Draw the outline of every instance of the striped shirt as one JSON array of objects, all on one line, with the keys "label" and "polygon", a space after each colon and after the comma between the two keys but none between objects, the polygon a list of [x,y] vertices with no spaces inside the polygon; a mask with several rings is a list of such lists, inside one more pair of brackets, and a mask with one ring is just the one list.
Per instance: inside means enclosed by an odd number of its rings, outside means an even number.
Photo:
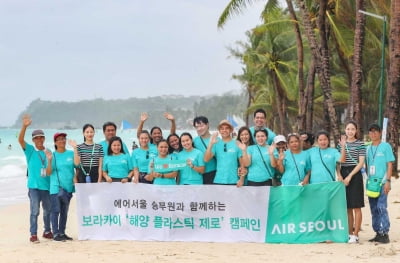
[{"label": "striped shirt", "polygon": [[[353,142],[346,142],[345,148],[346,150],[346,159],[344,163],[341,163],[342,166],[354,166],[358,164],[359,162],[359,157],[362,156],[366,156],[366,148],[363,141],[357,140]],[[341,146],[339,143],[338,148],[340,152],[341,150]]]},{"label": "striped shirt", "polygon": [[99,159],[103,157],[104,153],[103,152],[103,148],[101,144],[97,144],[89,145],[85,143],[82,143],[77,146],[79,156],[81,161],[81,165],[84,167],[98,167],[99,165]]}]

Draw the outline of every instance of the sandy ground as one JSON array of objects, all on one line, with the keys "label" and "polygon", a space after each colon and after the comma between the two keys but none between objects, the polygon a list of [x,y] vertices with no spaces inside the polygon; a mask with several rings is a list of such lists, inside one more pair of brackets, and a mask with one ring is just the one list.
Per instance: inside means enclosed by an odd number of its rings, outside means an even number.
[{"label": "sandy ground", "polygon": [[[29,239],[29,203],[0,208],[0,262],[84,262],[88,263],[93,262],[205,262],[304,262],[312,263],[321,262],[400,262],[400,180],[393,179],[388,204],[391,223],[390,238],[392,243],[386,244],[376,244],[367,241],[374,236],[371,226],[371,220],[368,201],[363,209],[363,221],[359,244],[347,244],[327,243],[294,245],[284,244],[236,243],[169,242],[108,241],[77,241],[77,225],[75,201],[71,203],[67,232],[75,240],[67,242],[58,242],[41,238],[39,244],[30,244]],[[42,221],[40,217],[39,222],[39,229],[42,229]]]}]

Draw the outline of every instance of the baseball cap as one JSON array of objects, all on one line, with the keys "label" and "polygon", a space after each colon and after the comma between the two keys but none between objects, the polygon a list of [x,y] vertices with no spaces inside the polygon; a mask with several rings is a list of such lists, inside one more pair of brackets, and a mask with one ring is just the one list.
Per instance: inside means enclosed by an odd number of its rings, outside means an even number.
[{"label": "baseball cap", "polygon": [[285,136],[281,135],[278,135],[274,137],[274,143],[277,144],[280,142],[285,142],[285,143],[287,142]]},{"label": "baseball cap", "polygon": [[42,129],[41,131],[40,129],[38,130],[34,130],[32,133],[32,139],[36,138],[37,137],[45,137],[45,135]]},{"label": "baseball cap", "polygon": [[59,133],[55,133],[54,136],[54,141],[56,141],[56,139],[60,136],[64,136],[65,137],[68,135],[66,133],[58,132]]},{"label": "baseball cap", "polygon": [[234,129],[231,123],[227,120],[222,120],[219,124],[217,128],[219,129],[217,130],[219,130],[221,126],[225,125],[229,126],[232,131]]},{"label": "baseball cap", "polygon": [[381,129],[381,128],[378,124],[374,123],[376,124],[371,124],[369,127],[368,131],[375,130],[379,131],[380,133]]}]

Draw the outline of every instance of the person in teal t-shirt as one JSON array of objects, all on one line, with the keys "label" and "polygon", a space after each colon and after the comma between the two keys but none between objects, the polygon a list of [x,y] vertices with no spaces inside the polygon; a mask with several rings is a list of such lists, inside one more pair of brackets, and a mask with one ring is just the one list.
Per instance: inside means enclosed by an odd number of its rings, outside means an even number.
[{"label": "person in teal t-shirt", "polygon": [[[250,186],[272,186],[272,179],[275,172],[275,160],[272,155],[273,153],[273,148],[266,143],[268,139],[268,133],[265,129],[255,131],[256,144],[252,145],[247,148],[247,155],[243,155],[243,163],[248,169],[247,180],[248,178],[247,185]],[[244,181],[242,176],[240,181]]]},{"label": "person in teal t-shirt", "polygon": [[55,150],[52,156],[51,162],[50,163],[52,172],[50,178],[50,188],[51,210],[51,223],[55,241],[60,241],[73,240],[65,232],[70,202],[72,194],[75,190],[73,181],[75,173],[74,156],[74,152],[70,150],[66,150],[66,133],[55,133],[54,138]]},{"label": "person in teal t-shirt", "polygon": [[30,204],[30,242],[35,243],[39,243],[39,240],[37,236],[37,228],[38,226],[37,221],[40,210],[40,204],[42,204],[43,212],[44,229],[43,238],[53,239],[53,235],[51,231],[50,220],[50,206],[51,208],[49,191],[50,183],[50,179],[47,175],[51,174],[51,168],[48,168],[48,157],[52,153],[44,147],[45,136],[43,130],[34,130],[32,133],[32,139],[34,146],[28,143],[24,139],[27,127],[31,125],[32,121],[29,115],[24,115],[22,121],[22,126],[18,137],[18,141],[24,152],[26,159],[28,171],[27,176],[28,176],[27,181],[28,193]]},{"label": "person in teal t-shirt", "polygon": [[281,179],[282,185],[306,185],[309,181],[309,177],[311,165],[310,163],[309,154],[305,151],[301,151],[301,141],[299,135],[292,133],[294,134],[289,134],[287,139],[288,143],[288,150],[286,150],[280,158],[284,158],[282,160],[277,162],[277,166],[278,170],[283,174]]},{"label": "person in teal t-shirt", "polygon": [[154,158],[150,161],[149,166],[149,170],[148,168],[149,174],[145,178],[146,180],[153,181],[153,184],[158,185],[176,185],[176,178],[178,174],[177,170],[172,168],[165,168],[162,172],[155,169],[156,164],[168,165],[168,161],[171,160],[171,156],[169,156],[168,151],[168,144],[165,139],[161,139],[157,144],[158,156]]},{"label": "person in teal t-shirt", "polygon": [[[105,139],[98,144],[101,144],[102,145],[104,153],[104,155],[107,155],[107,151],[109,144],[111,138],[117,136],[116,134],[117,130],[117,125],[113,122],[105,122],[102,127],[104,136]],[[122,148],[123,146],[124,153],[129,154],[129,150],[125,143],[122,143]]]},{"label": "person in teal t-shirt", "polygon": [[325,131],[321,131],[316,134],[317,146],[307,150],[310,156],[311,168],[310,180],[310,184],[328,182],[336,181],[336,169],[339,169],[340,165],[339,162],[343,161],[345,156],[341,156],[340,152],[337,149],[329,147],[330,143],[329,133]]},{"label": "person in teal t-shirt", "polygon": [[266,127],[267,125],[266,121],[267,119],[266,113],[265,110],[261,109],[256,109],[253,115],[254,119],[253,118],[254,124],[254,126],[249,128],[253,137],[253,140],[256,141],[255,135],[255,131],[258,130],[262,130],[260,129],[266,130],[268,134],[268,138],[267,143],[268,145],[272,145],[274,138],[276,135],[272,130]]},{"label": "person in teal t-shirt", "polygon": [[[238,185],[239,187],[240,181],[238,175],[238,167],[240,166],[240,162],[242,162],[242,153],[246,154],[246,147],[243,143],[238,143],[230,136],[233,131],[233,126],[226,120],[222,120],[218,126],[218,130],[221,136],[221,140],[217,140],[218,133],[213,134],[204,156],[204,161],[207,162],[215,156],[217,161],[217,165],[216,174],[214,180],[214,184],[233,185]],[[243,148],[239,148],[238,144],[243,146]]]},{"label": "person in teal t-shirt", "polygon": [[[196,116],[193,121],[193,127],[196,129],[198,136],[194,138],[194,147],[205,153],[209,144],[211,136],[209,129],[209,122],[207,117],[203,116]],[[216,170],[216,158],[212,158],[207,162],[205,162],[205,171],[203,174],[203,184],[213,184],[215,176]]]},{"label": "person in teal t-shirt", "polygon": [[390,242],[388,232],[389,234],[390,222],[387,207],[387,201],[388,195],[391,189],[391,178],[393,170],[393,163],[395,160],[392,148],[390,144],[381,140],[382,132],[380,126],[376,124],[372,124],[369,128],[369,137],[371,138],[372,144],[367,147],[366,159],[368,180],[376,178],[381,184],[380,195],[376,198],[368,197],[372,218],[372,227],[377,236],[369,240],[371,242],[388,243]]},{"label": "person in teal t-shirt", "polygon": [[[125,183],[131,180],[133,176],[133,168],[129,154],[125,153],[122,147],[122,141],[120,137],[115,136],[110,139],[109,144],[107,151],[107,155],[105,155],[103,162],[103,176],[107,182],[120,182]],[[139,178],[135,176],[134,180],[137,184]]]},{"label": "person in teal t-shirt", "polygon": [[154,182],[144,179],[148,173],[148,169],[150,160],[154,159],[158,154],[156,146],[149,144],[150,140],[150,133],[146,130],[142,130],[139,136],[139,148],[135,149],[132,153],[131,157],[132,163],[134,170],[134,176],[139,178],[139,183],[144,183],[151,184]]},{"label": "person in teal t-shirt", "polygon": [[187,166],[179,170],[179,185],[196,185],[203,184],[203,177],[202,173],[204,172],[205,168],[203,157],[203,153],[199,150],[193,147],[193,142],[192,137],[190,133],[184,132],[180,137],[180,144],[183,149],[179,152],[178,157],[179,160],[186,160]]}]

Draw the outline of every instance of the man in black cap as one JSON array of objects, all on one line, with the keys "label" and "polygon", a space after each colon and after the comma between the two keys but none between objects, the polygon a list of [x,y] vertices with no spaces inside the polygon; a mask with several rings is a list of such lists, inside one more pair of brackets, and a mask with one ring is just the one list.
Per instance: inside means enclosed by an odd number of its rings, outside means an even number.
[{"label": "man in black cap", "polygon": [[27,143],[24,139],[27,127],[31,125],[32,121],[29,115],[24,115],[22,121],[22,127],[19,134],[18,140],[24,152],[26,158],[28,173],[27,172],[28,180],[27,184],[28,190],[28,194],[30,201],[30,242],[35,243],[39,243],[39,240],[37,236],[37,221],[40,211],[40,203],[42,203],[43,212],[44,228],[43,238],[52,239],[53,237],[50,226],[50,196],[49,192],[50,184],[50,176],[51,169],[47,169],[47,165],[48,159],[47,155],[52,153],[44,147],[45,136],[43,130],[34,130],[32,133],[32,140],[34,145]]},{"label": "man in black cap", "polygon": [[[372,219],[372,225],[373,229],[376,233],[375,237],[369,240],[371,242],[388,243],[390,242],[388,233],[389,231],[390,223],[387,208],[387,197],[391,188],[391,179],[393,164],[395,160],[391,145],[389,143],[381,141],[382,132],[381,127],[377,124],[372,124],[369,128],[369,136],[372,142],[370,146],[367,147],[366,160],[368,178],[367,187],[367,193],[369,201]],[[374,181],[378,182],[378,189],[372,190],[380,194],[378,196],[369,194],[371,190]]]}]

